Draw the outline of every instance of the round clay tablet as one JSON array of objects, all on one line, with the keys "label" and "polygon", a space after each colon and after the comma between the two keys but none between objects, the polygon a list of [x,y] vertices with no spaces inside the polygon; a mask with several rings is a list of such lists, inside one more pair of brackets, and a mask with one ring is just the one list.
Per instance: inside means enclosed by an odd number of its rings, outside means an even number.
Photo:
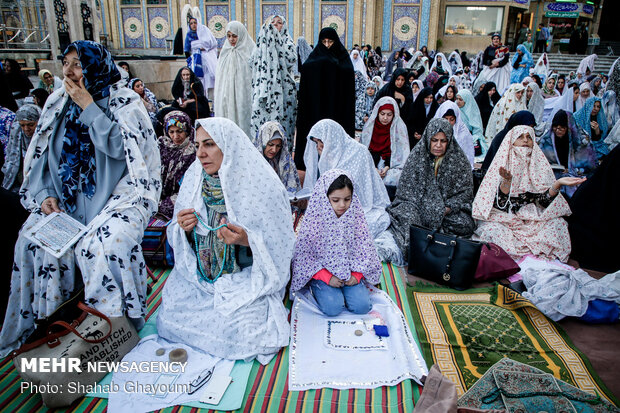
[{"label": "round clay tablet", "polygon": [[178,348],[171,351],[170,350],[169,357],[169,361],[172,362],[178,362],[182,363],[187,361],[188,356],[186,350],[185,350],[181,348]]},{"label": "round clay tablet", "polygon": [[156,354],[157,356],[161,356],[165,354],[165,349],[161,348],[157,350],[156,349]]},{"label": "round clay tablet", "polygon": [[358,329],[359,330],[355,330],[355,334],[356,336],[360,336],[363,335],[363,331]]}]

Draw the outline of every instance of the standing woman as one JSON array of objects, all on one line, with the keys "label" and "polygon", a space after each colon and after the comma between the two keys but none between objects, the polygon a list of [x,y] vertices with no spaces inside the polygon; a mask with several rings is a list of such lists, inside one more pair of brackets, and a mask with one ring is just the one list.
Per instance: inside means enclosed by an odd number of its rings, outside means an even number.
[{"label": "standing woman", "polygon": [[227,118],[233,121],[243,130],[246,135],[251,136],[250,112],[252,103],[252,71],[250,63],[251,56],[256,47],[246,28],[240,21],[230,21],[226,27],[226,39],[220,52],[216,75],[214,99],[214,116]]},{"label": "standing woman", "polygon": [[[192,70],[201,81],[206,95],[212,96],[212,90],[215,85],[215,76],[217,65],[217,42],[211,30],[206,26],[198,22],[196,18],[193,17],[189,19],[189,28],[186,36],[184,49],[186,53],[191,53],[192,57]],[[199,72],[198,58],[200,60],[202,73]]]},{"label": "standing woman", "polygon": [[343,127],[349,136],[355,136],[355,83],[353,67],[348,53],[342,44],[336,31],[332,28],[326,26],[319,34],[319,41],[307,61],[303,64],[299,89],[297,127],[295,154],[295,162],[298,169],[305,170],[304,157],[308,133],[314,124],[323,119],[328,118],[336,121]]},{"label": "standing woman", "polygon": [[297,52],[294,44],[288,33],[285,18],[276,15],[269,18],[267,23],[263,25],[257,39],[257,46],[252,55],[252,100],[251,137],[255,136],[261,126],[266,122],[271,120],[279,122],[283,127],[288,136],[294,136],[295,129],[297,92],[294,77],[294,73],[297,66]]},{"label": "standing woman", "polygon": [[536,82],[529,82],[526,88],[526,100],[527,110],[531,112],[534,116],[536,121],[536,127],[534,128],[537,136],[541,136],[545,131],[545,124],[543,120],[545,104],[545,101],[541,92],[541,91]]},{"label": "standing woman", "polygon": [[403,68],[403,59],[401,59],[399,51],[394,51],[387,60],[386,64],[386,68],[383,77],[384,81],[389,82],[391,78],[394,71],[400,68]]},{"label": "standing woman", "polygon": [[382,66],[382,60],[381,49],[377,47],[377,50],[369,50],[368,65],[369,77],[373,78],[376,76],[380,75],[380,69]]},{"label": "standing woman", "polygon": [[475,91],[483,81],[495,83],[499,94],[502,96],[510,84],[511,67],[509,64],[509,49],[505,46],[501,44],[501,35],[495,32],[492,36],[492,44],[486,48],[483,54],[483,58],[482,63],[484,67],[480,73],[477,80],[474,84]]},{"label": "standing woman", "polygon": [[301,71],[301,67],[307,59],[312,51],[312,49],[307,42],[305,38],[300,36],[297,40],[297,54],[298,58],[297,69],[297,75]]},{"label": "standing woman", "polygon": [[[146,312],[146,270],[140,246],[144,231],[149,219],[156,211],[161,189],[160,162],[155,135],[148,115],[138,96],[127,88],[109,52],[100,44],[90,41],[78,41],[68,45],[63,58],[64,87],[49,98],[24,161],[24,180],[21,191],[22,204],[32,211],[21,232],[16,245],[9,303],[0,338],[0,352],[3,356],[20,346],[33,330],[37,320],[46,318],[60,306],[83,281],[85,302],[109,317],[127,316],[139,327],[143,325]],[[60,211],[61,209],[87,227],[87,232],[59,259],[25,238],[28,231],[48,214]]]},{"label": "standing woman", "polygon": [[370,79],[368,76],[367,69],[363,59],[360,55],[360,53],[357,49],[353,49],[355,50],[351,51],[350,56],[354,69],[354,71],[359,71],[363,76],[366,81],[369,81]]}]

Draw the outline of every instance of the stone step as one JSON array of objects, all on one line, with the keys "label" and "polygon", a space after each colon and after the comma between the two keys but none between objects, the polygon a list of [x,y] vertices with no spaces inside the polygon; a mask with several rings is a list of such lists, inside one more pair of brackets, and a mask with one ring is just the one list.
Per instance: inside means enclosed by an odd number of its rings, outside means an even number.
[{"label": "stone step", "polygon": [[[551,53],[547,55],[549,60],[550,68],[553,70],[557,70],[561,74],[567,74],[571,71],[576,71],[582,59],[588,56],[586,55],[579,55],[565,54]],[[616,56],[603,56],[599,55],[595,61],[595,68],[594,73],[608,73],[611,67],[618,57]],[[535,63],[541,55],[537,53],[533,55]]]}]

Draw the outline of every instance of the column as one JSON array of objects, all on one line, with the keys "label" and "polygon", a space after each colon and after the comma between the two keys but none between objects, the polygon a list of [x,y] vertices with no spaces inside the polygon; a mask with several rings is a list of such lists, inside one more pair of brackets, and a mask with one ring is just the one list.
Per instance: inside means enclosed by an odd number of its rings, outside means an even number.
[{"label": "column", "polygon": [[91,16],[93,28],[93,37],[96,42],[100,42],[100,35],[104,32],[99,21],[97,13],[97,9],[95,0],[87,0],[87,4],[91,11]]},{"label": "column", "polygon": [[52,56],[52,60],[56,60],[59,55],[60,55],[59,46],[58,32],[56,18],[54,11],[54,0],[44,0],[44,6],[47,11],[46,16],[46,21],[45,23],[48,29],[51,52]]},{"label": "column", "polygon": [[82,22],[80,4],[80,0],[65,0],[67,7],[67,21],[68,21],[70,37],[71,41],[83,40],[84,38]]}]

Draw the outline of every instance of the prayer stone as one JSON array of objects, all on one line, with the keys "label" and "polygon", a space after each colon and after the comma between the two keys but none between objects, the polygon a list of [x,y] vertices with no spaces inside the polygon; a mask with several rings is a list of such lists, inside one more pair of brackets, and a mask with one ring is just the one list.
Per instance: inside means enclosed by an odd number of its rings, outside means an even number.
[{"label": "prayer stone", "polygon": [[177,348],[169,352],[169,361],[172,362],[178,362],[182,363],[187,361],[188,356],[186,350],[185,350],[181,348]]},{"label": "prayer stone", "polygon": [[359,330],[355,330],[355,334],[356,336],[360,336],[363,335],[363,331],[358,329]]},{"label": "prayer stone", "polygon": [[165,354],[165,349],[161,348],[157,350],[156,349],[156,354],[157,356],[161,356]]}]

